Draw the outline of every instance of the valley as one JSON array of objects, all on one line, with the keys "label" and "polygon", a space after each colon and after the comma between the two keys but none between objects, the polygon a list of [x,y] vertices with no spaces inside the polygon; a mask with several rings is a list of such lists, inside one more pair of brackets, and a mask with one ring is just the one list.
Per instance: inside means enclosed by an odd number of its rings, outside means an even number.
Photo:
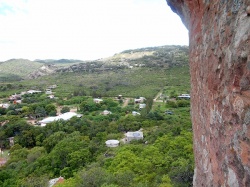
[{"label": "valley", "polygon": [[[163,46],[124,51],[109,58],[92,61],[66,60],[37,60],[35,68],[25,72],[6,68],[7,62],[0,63],[0,70],[5,71],[0,80],[0,146],[5,156],[0,157],[6,161],[0,168],[0,186],[47,186],[52,179],[56,179],[64,181],[56,186],[60,187],[79,186],[121,187],[126,186],[136,187],[145,186],[155,187],[174,186],[191,186],[192,182],[194,162],[192,146],[192,126],[190,116],[190,100],[177,98],[182,94],[189,94],[190,88],[190,81],[188,59],[188,48],[181,46]],[[104,143],[108,140],[119,140],[119,146],[109,147]],[[10,63],[17,63],[25,69],[26,62],[15,60]],[[45,124],[44,119],[53,119]],[[131,138],[130,134],[139,134]],[[41,73],[43,67],[45,73]],[[14,76],[19,77],[15,81]]]}]

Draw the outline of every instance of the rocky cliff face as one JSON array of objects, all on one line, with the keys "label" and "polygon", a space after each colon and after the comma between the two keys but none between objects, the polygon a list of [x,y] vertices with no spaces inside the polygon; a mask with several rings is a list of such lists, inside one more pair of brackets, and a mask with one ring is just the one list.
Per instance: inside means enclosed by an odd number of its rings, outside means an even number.
[{"label": "rocky cliff face", "polygon": [[190,44],[190,60],[192,96],[192,115],[194,138],[195,162],[196,166],[194,178],[194,186],[198,187],[205,186],[224,186],[237,187],[250,186],[250,0],[167,0],[168,5],[180,16],[183,22],[189,30]]}]

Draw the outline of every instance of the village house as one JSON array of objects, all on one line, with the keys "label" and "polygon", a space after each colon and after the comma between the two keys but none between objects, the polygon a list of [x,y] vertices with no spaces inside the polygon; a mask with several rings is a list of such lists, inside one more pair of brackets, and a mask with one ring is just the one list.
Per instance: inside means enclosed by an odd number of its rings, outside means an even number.
[{"label": "village house", "polygon": [[50,89],[46,89],[45,94],[52,94],[52,90]]},{"label": "village house", "polygon": [[132,111],[132,115],[134,116],[138,115],[142,115],[138,112],[134,111]]},{"label": "village house", "polygon": [[107,147],[115,147],[119,146],[119,141],[117,140],[107,140],[105,143]]},{"label": "village house", "polygon": [[48,86],[48,89],[54,89],[58,86],[56,85],[52,85]]},{"label": "village house", "polygon": [[64,182],[64,178],[60,176],[59,178],[56,178],[49,180],[49,187],[57,186],[57,184],[60,184]]},{"label": "village house", "polygon": [[140,110],[146,107],[146,104],[139,104],[139,110]]},{"label": "village house", "polygon": [[42,93],[42,91],[36,90],[29,90],[25,93],[29,94]]},{"label": "village house", "polygon": [[60,120],[64,120],[66,121],[70,119],[75,116],[80,118],[81,116],[82,118],[82,114],[78,114],[74,112],[67,112],[58,116],[48,117],[38,122],[41,126],[45,126],[49,123]]},{"label": "village house", "polygon": [[181,94],[181,95],[177,97],[180,99],[190,99],[190,95],[188,94]]},{"label": "village house", "polygon": [[125,135],[125,141],[128,142],[132,141],[133,140],[138,140],[143,139],[143,132],[139,131],[134,131],[136,132],[127,132]]},{"label": "village house", "polygon": [[10,104],[6,103],[1,103],[0,106],[0,108],[4,108],[5,109],[9,108]]},{"label": "village house", "polygon": [[108,115],[113,113],[112,112],[107,110],[105,110],[100,114],[104,115]]},{"label": "village house", "polygon": [[49,97],[47,98],[53,99],[56,97],[54,95],[50,95],[46,97]]},{"label": "village house", "polygon": [[93,100],[95,103],[99,103],[103,102],[103,100],[98,98],[94,98]]},{"label": "village house", "polygon": [[147,100],[143,97],[139,97],[139,98],[134,99],[134,102],[137,103],[143,103],[145,101],[143,100]]},{"label": "village house", "polygon": [[10,101],[19,100],[21,99],[21,95],[17,94],[16,94],[9,96],[8,100]]}]

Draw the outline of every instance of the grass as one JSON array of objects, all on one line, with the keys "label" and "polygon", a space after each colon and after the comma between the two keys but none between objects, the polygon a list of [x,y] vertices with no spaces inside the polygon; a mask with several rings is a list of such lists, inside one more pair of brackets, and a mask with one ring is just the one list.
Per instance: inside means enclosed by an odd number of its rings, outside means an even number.
[{"label": "grass", "polygon": [[[54,90],[56,97],[67,97],[72,94],[75,90],[83,90],[87,95],[91,95],[94,91],[104,96],[116,96],[120,94],[126,97],[135,97],[139,96],[148,97],[155,97],[160,90],[163,90],[162,94],[169,96],[173,91],[177,94],[186,93],[190,90],[189,66],[183,66],[181,67],[165,68],[150,68],[146,67],[140,68],[126,69],[114,71],[107,71],[95,73],[62,73],[41,77],[37,79],[27,80],[12,83],[12,88],[0,93],[0,97],[5,97],[9,95],[30,89],[38,89],[44,91],[49,85],[56,84],[59,86]],[[0,84],[0,88],[1,86],[6,86],[6,84]]]}]

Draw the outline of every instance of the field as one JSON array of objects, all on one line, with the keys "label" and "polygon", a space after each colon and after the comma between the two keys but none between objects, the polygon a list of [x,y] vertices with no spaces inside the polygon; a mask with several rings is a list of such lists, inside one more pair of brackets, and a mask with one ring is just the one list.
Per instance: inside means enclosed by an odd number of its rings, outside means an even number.
[{"label": "field", "polygon": [[139,96],[150,97],[154,97],[162,89],[164,93],[169,95],[172,91],[177,94],[186,93],[190,91],[189,76],[189,70],[188,66],[183,66],[181,67],[176,67],[167,69],[153,68],[146,68],[148,67],[140,68],[126,69],[118,71],[108,71],[100,73],[68,73],[46,76],[31,80],[26,80],[14,83],[5,83],[0,84],[0,89],[7,86],[9,84],[9,89],[6,89],[6,92],[1,92],[0,97],[6,97],[6,94],[17,93],[26,89],[38,89],[44,91],[50,84],[57,84],[58,86],[55,90],[55,96],[60,97],[66,97],[75,92],[79,92],[84,91],[86,95],[90,95],[94,92],[103,96],[116,96],[120,94],[127,97],[135,97]]}]

